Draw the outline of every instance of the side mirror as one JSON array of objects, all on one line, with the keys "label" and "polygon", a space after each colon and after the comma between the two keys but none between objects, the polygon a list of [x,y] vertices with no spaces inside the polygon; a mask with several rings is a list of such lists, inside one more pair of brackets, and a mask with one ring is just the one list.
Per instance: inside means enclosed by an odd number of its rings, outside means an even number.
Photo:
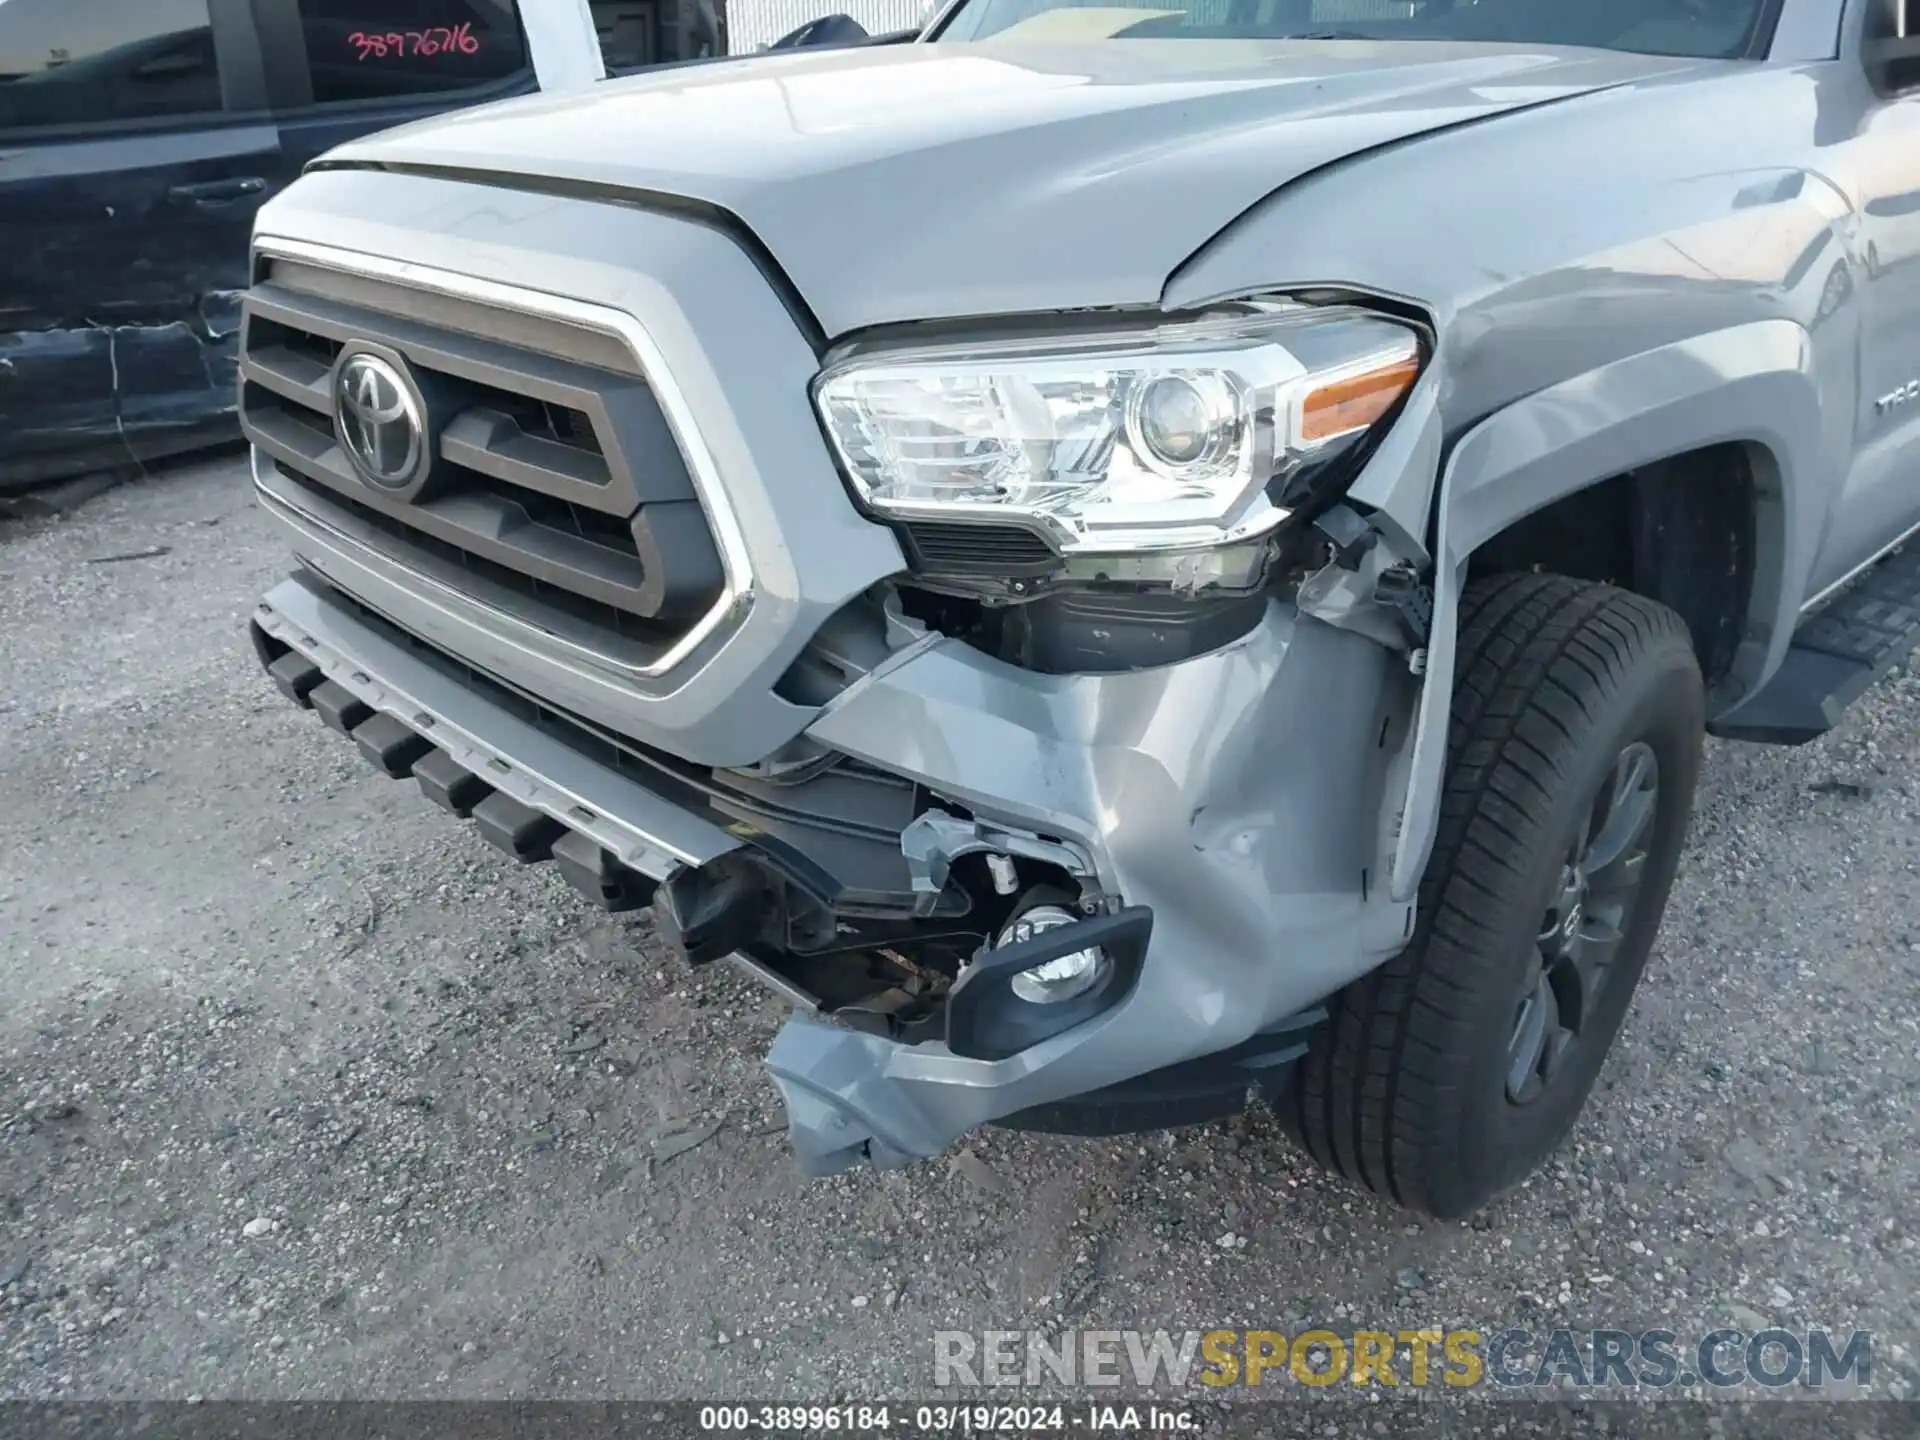
[{"label": "side mirror", "polygon": [[1865,58],[1869,76],[1876,89],[1885,95],[1920,90],[1920,0],[1880,0],[1869,16]]},{"label": "side mirror", "polygon": [[860,23],[844,13],[836,13],[812,20],[772,42],[767,48],[770,52],[801,48],[825,48],[854,46],[866,43],[870,34]]}]

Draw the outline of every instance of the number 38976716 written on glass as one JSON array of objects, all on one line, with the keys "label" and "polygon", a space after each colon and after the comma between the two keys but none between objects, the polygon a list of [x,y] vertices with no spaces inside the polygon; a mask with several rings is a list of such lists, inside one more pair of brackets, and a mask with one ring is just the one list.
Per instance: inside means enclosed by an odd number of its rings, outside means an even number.
[{"label": "number 38976716 written on glass", "polygon": [[411,56],[427,57],[455,54],[473,55],[481,49],[479,39],[472,34],[471,21],[455,26],[405,32],[376,32],[356,31],[347,35],[347,41],[356,51],[356,60]]}]

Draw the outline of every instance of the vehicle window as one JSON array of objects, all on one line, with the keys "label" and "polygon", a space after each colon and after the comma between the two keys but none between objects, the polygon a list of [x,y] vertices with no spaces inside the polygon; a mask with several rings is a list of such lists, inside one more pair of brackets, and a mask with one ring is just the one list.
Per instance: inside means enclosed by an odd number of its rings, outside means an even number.
[{"label": "vehicle window", "polygon": [[0,0],[0,129],[97,124],[221,111],[222,99],[206,0]]},{"label": "vehicle window", "polygon": [[514,0],[298,0],[314,103],[409,97],[469,89],[506,79],[525,69],[529,62]]},{"label": "vehicle window", "polygon": [[590,0],[589,6],[605,65],[611,74],[661,63],[723,53],[723,37],[718,11],[712,0]]},{"label": "vehicle window", "polygon": [[1693,57],[1733,57],[1746,54],[1771,8],[1766,0],[967,0],[936,38],[950,42],[994,37],[1042,39],[1147,38],[1414,40],[1570,45]]},{"label": "vehicle window", "polygon": [[593,0],[591,11],[605,64],[610,70],[654,64],[662,58],[662,24],[664,17],[653,0]]},{"label": "vehicle window", "polygon": [[1868,39],[1871,47],[1885,51],[1884,88],[1899,92],[1920,92],[1920,0],[1901,0],[1888,14],[1871,23]]}]

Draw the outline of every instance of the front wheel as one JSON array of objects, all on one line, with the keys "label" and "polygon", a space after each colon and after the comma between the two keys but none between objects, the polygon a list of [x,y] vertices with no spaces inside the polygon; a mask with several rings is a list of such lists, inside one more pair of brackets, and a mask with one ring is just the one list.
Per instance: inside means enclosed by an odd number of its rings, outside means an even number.
[{"label": "front wheel", "polygon": [[1447,775],[1435,848],[1420,890],[1418,923],[1407,950],[1340,993],[1281,1107],[1284,1120],[1316,1162],[1405,1206],[1445,1218],[1467,1214],[1535,1169],[1569,1134],[1621,1024],[1657,933],[1690,818],[1703,738],[1703,685],[1685,624],[1666,607],[1611,587],[1544,575],[1506,575],[1474,582],[1463,597]]}]

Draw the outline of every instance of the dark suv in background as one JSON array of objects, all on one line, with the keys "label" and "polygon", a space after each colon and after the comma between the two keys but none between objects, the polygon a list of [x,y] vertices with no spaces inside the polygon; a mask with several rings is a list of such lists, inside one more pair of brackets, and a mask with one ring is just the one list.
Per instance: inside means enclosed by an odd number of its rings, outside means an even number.
[{"label": "dark suv in background", "polygon": [[[536,89],[536,71],[517,0],[0,0],[0,493],[91,470],[137,462],[236,435],[234,357],[250,230],[259,205],[299,174],[303,164],[340,142],[440,111]],[[608,73],[719,51],[709,6],[689,0],[592,0],[591,9]]]}]

